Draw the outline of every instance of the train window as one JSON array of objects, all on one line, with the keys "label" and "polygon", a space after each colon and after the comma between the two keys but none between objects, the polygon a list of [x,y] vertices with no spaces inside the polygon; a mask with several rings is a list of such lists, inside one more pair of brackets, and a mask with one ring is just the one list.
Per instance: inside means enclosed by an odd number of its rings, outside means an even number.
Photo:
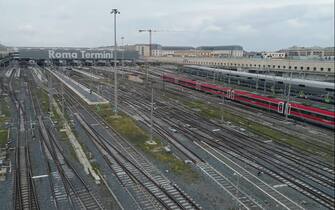
[{"label": "train window", "polygon": [[289,66],[289,70],[290,69],[293,67]]},{"label": "train window", "polygon": [[316,71],[316,67],[314,67],[313,70]]},{"label": "train window", "polygon": [[283,66],[283,69],[287,68],[285,67],[287,66]]},{"label": "train window", "polygon": [[301,65],[300,69],[303,70],[304,69]]},{"label": "train window", "polygon": [[270,102],[259,99],[253,98],[252,96],[248,97],[250,96],[239,96],[239,97],[254,101],[264,103],[270,106],[277,106],[277,104]]},{"label": "train window", "polygon": [[261,66],[262,65],[258,65],[259,69]]},{"label": "train window", "polygon": [[322,71],[325,69],[321,68],[319,69]]},{"label": "train window", "polygon": [[331,70],[331,68],[328,68],[328,72],[332,71]]},{"label": "train window", "polygon": [[275,68],[275,65],[273,65],[273,68]]},{"label": "train window", "polygon": [[280,68],[280,65],[278,65],[278,68]]},{"label": "train window", "polygon": [[310,67],[307,67],[307,70],[310,70]]},{"label": "train window", "polygon": [[333,121],[334,119],[334,117],[327,116],[316,113],[311,112],[304,110],[293,108],[291,108],[291,111],[297,112],[303,114],[315,117],[321,118],[329,121]]},{"label": "train window", "polygon": [[294,68],[296,71],[297,67],[297,66],[295,66]]}]

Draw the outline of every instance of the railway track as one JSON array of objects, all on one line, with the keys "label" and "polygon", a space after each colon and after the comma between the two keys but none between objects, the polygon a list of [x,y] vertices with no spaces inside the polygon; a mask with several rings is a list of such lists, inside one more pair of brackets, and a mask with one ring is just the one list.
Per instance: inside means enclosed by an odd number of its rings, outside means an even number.
[{"label": "railway track", "polygon": [[[279,146],[274,149],[279,154],[279,158],[268,153],[261,149],[262,152],[257,151],[257,148],[251,148],[249,149],[256,149],[248,156],[242,153],[242,148],[237,146],[233,147],[220,144],[220,148],[220,152],[225,152],[229,154],[234,154],[231,149],[238,149],[239,153],[235,155],[241,160],[263,171],[266,171],[270,175],[294,188],[325,206],[332,208],[333,198],[326,195],[326,194],[319,190],[314,185],[313,187],[306,185],[306,181],[297,179],[297,175],[290,174],[293,172],[297,173],[317,183],[326,187],[333,187],[335,183],[331,180],[334,174],[334,172],[329,165],[325,165],[313,159],[308,157],[305,162],[306,156],[302,155],[296,155],[294,151]],[[285,176],[281,173],[276,173],[272,171],[278,171],[273,168],[269,169],[259,166],[270,164],[274,162],[278,163],[287,174]],[[141,102],[148,98],[141,95],[141,99],[131,96],[132,100],[139,101],[134,105],[137,107],[142,107],[149,104],[148,102]],[[238,137],[245,140],[245,136],[242,136],[234,132],[235,137],[229,136],[224,138],[231,138],[247,146],[244,142],[238,141]],[[255,156],[263,162],[262,164],[256,165],[246,158],[251,158],[255,159]],[[199,122],[200,119],[193,119],[183,123],[193,123],[195,121]],[[303,171],[296,169],[297,165],[300,166],[301,163],[304,167]],[[180,118],[185,117],[179,112],[176,117]],[[253,141],[259,148],[261,142]],[[124,98],[125,102],[131,100],[130,98]],[[213,134],[207,131],[203,132],[211,135]],[[264,157],[272,157],[268,160],[264,159]],[[172,118],[168,114],[165,118]],[[318,174],[321,170],[324,175]],[[233,132],[230,130],[226,130],[226,132]],[[216,139],[221,139],[217,135]],[[194,114],[190,117],[194,118]],[[273,149],[270,146],[268,149]],[[225,150],[221,151],[223,147]],[[286,179],[292,180],[290,182]],[[175,123],[169,123],[173,125]],[[282,161],[285,161],[282,165]]]},{"label": "railway track", "polygon": [[[105,159],[109,164],[121,183],[125,186],[131,189],[141,208],[146,209],[202,209],[199,205],[175,184],[171,182],[164,176],[142,155],[131,145],[125,140],[115,131],[107,133],[108,138],[114,139],[115,144],[111,144],[111,141],[108,141],[105,136],[100,135],[96,127],[88,124],[85,120],[81,120],[82,125],[89,133],[97,147],[106,158]],[[81,105],[79,110],[77,98],[67,91],[66,96],[68,106],[73,113],[85,113],[85,117],[95,121],[94,125],[108,124],[98,116],[91,112],[85,107]],[[83,119],[79,114],[76,118]]]},{"label": "railway track", "polygon": [[[182,132],[191,139],[205,142],[222,153],[233,152],[244,158],[240,160],[247,163],[261,171],[266,173],[284,183],[309,197],[325,206],[329,208],[333,208],[332,203],[334,202],[334,198],[330,195],[324,192],[320,188],[320,186],[310,185],[310,180],[307,181],[301,178],[301,176],[305,176],[307,178],[311,178],[310,172],[308,173],[300,171],[292,166],[291,166],[286,162],[281,162],[273,158],[273,154],[268,154],[262,155],[261,150],[257,150],[256,145],[254,145],[248,149],[248,144],[244,143],[236,138],[230,140],[229,138],[223,137],[215,136],[215,138],[209,139],[208,136],[213,136],[213,133],[204,130],[199,128],[197,124],[192,123],[194,122],[187,121],[191,126],[196,128],[202,131],[201,133],[192,131],[187,131],[185,128]],[[328,189],[332,189],[333,183],[332,181],[328,186]],[[330,181],[332,180],[327,179],[326,181]],[[257,164],[253,163],[254,160]],[[204,133],[207,135],[202,135]],[[320,182],[319,180],[316,182]]]},{"label": "railway track", "polygon": [[15,72],[13,70],[10,76],[9,87],[9,94],[13,103],[18,114],[17,123],[17,134],[15,150],[15,159],[14,182],[14,205],[15,209],[35,210],[39,210],[39,205],[34,183],[32,179],[32,171],[29,153],[30,153],[29,149],[26,123],[27,117],[25,110],[25,106],[23,104],[19,99],[12,84]]},{"label": "railway track", "polygon": [[[224,101],[228,101],[224,104],[222,104],[222,99],[219,99],[218,97],[189,89],[185,90],[181,93],[177,86],[169,83],[169,88],[164,91],[173,95],[178,95],[185,98],[185,95],[192,100],[196,99],[206,101],[215,106],[215,104],[219,104],[232,113],[238,116],[242,113],[248,119],[253,120],[261,124],[264,124],[280,131],[283,129],[285,133],[292,133],[301,136],[300,140],[304,140],[304,143],[308,144],[315,148],[319,148],[330,152],[334,152],[334,146],[332,143],[332,139],[328,136],[333,134],[327,130],[323,129],[313,125],[313,129],[318,131],[317,132],[325,138],[328,138],[329,142],[320,141],[314,137],[320,137],[310,133],[305,133],[300,129],[292,125],[292,123],[288,124],[285,122],[285,118],[269,111],[263,110],[263,112],[258,108],[254,108],[250,106],[239,103],[232,101],[226,100]],[[305,124],[299,121],[297,125],[305,126]],[[307,149],[305,152],[310,153]]]},{"label": "railway track", "polygon": [[[38,134],[41,140],[40,144],[44,155],[44,160],[47,164],[48,178],[53,198],[53,202],[56,209],[104,209],[102,204],[89,186],[75,169],[66,157],[62,148],[59,143],[57,132],[50,118],[44,118],[44,114],[39,101],[36,95],[30,94],[33,110],[37,119],[39,130]],[[34,85],[31,81],[27,84]]]},{"label": "railway track", "polygon": [[[287,152],[290,150],[281,152],[280,149],[274,150],[281,155],[281,161],[271,160],[271,162],[267,161],[269,165],[275,162],[282,166],[280,170],[274,170],[277,171],[283,170],[287,173],[285,178],[282,173],[273,173],[272,170],[268,170],[269,174],[283,182],[286,183],[293,188],[301,192],[309,197],[326,206],[332,208],[333,198],[322,191],[319,186],[309,186],[306,181],[310,181],[311,180],[330,189],[333,189],[334,183],[332,178],[333,176],[333,172],[330,166],[325,166],[319,162],[315,160],[310,160],[304,161],[304,157],[298,157],[298,155],[294,155],[293,151]],[[300,169],[297,165],[292,165],[292,162],[299,165],[302,161],[304,163],[305,171]],[[316,171],[310,167],[315,167],[319,170],[321,170],[325,173],[328,173],[327,177],[318,173],[321,171]],[[300,176],[305,176],[307,180],[302,180],[295,178]],[[160,118],[167,119],[171,119],[171,116],[167,116],[163,117],[161,115]],[[178,116],[178,120],[184,114],[179,113],[175,115]],[[292,175],[289,170],[299,174],[301,175]],[[272,154],[266,154],[267,157],[272,157]],[[174,125],[175,120],[169,124]],[[197,123],[201,120],[198,118]],[[284,163],[280,162],[285,159]],[[195,139],[194,135],[191,139]],[[264,156],[260,158],[264,160]],[[244,145],[249,146],[248,143]],[[187,122],[191,124],[193,122]],[[179,128],[181,127],[179,124]],[[241,135],[238,136],[241,137]]]}]

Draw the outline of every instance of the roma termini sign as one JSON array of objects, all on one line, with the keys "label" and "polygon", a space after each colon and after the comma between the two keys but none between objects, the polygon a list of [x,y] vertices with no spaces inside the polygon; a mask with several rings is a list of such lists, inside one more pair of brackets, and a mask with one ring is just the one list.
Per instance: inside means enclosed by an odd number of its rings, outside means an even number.
[{"label": "roma termini sign", "polygon": [[[110,60],[114,59],[113,51],[109,50],[81,49],[62,49],[60,48],[56,49],[48,48],[50,49],[42,48],[22,48],[18,50],[19,58],[24,59],[34,59],[57,60],[94,60]],[[138,58],[138,52],[134,51],[125,51],[123,55],[121,51],[118,51],[117,56],[118,59],[121,59],[122,57],[127,60],[133,60]]]},{"label": "roma termini sign", "polygon": [[74,51],[64,51],[48,50],[48,58],[51,59],[113,59],[113,52],[111,51],[88,51],[84,50]]}]

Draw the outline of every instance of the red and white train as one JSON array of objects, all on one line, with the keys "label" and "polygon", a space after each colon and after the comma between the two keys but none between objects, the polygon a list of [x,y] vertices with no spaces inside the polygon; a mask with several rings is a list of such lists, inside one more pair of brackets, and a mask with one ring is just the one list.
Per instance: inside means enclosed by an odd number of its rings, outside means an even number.
[{"label": "red and white train", "polygon": [[224,87],[217,85],[201,83],[201,82],[188,79],[184,78],[177,77],[173,75],[163,75],[162,78],[164,81],[175,84],[185,87],[216,95],[227,98],[227,99],[250,105],[256,107],[261,108],[275,112],[283,115],[287,113],[289,117],[311,122],[328,127],[333,128],[335,127],[334,120],[335,113],[331,111],[313,107],[291,102],[287,103],[286,101],[279,99],[267,97],[259,95],[246,91],[234,89],[228,87]]}]

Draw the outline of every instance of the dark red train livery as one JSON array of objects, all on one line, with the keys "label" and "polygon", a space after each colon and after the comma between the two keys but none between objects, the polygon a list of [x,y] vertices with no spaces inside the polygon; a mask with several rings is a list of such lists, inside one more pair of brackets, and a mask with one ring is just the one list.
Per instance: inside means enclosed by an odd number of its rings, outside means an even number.
[{"label": "dark red train livery", "polygon": [[248,92],[248,91],[239,90],[221,86],[210,84],[201,83],[201,82],[179,77],[172,75],[163,75],[162,79],[167,82],[183,86],[189,88],[212,94],[221,96],[231,100],[261,108],[273,111],[283,115],[287,113],[289,117],[311,122],[328,127],[334,128],[334,119],[335,113],[331,111],[326,110],[310,106],[306,106],[301,104],[295,103],[287,102],[283,100],[274,98],[267,97]]}]

